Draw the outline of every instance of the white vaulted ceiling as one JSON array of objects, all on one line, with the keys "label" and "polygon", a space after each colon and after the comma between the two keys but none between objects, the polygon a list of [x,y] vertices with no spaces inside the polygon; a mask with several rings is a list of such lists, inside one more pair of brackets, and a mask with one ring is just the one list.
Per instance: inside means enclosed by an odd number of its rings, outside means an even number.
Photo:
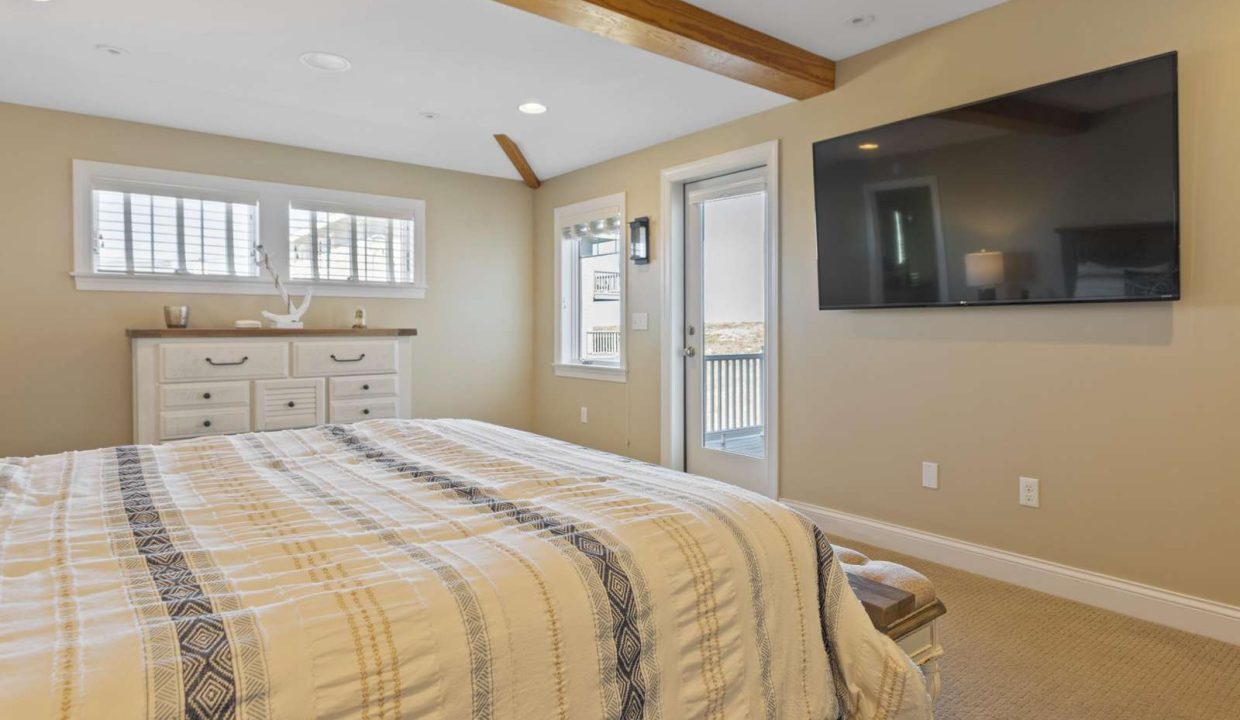
[{"label": "white vaulted ceiling", "polygon": [[[787,98],[485,0],[0,0],[0,101],[17,103],[499,176],[518,177],[491,135],[504,132],[518,142],[538,174],[546,178],[791,101]],[[693,0],[695,4],[835,60],[994,4],[998,0],[873,0]],[[297,59],[307,51],[325,51],[348,57],[353,68],[340,74],[310,70]],[[516,106],[534,99],[550,107],[544,115],[522,115]],[[874,13],[877,21],[865,28],[850,28],[848,17]],[[102,52],[99,44],[125,49],[120,56]]]}]

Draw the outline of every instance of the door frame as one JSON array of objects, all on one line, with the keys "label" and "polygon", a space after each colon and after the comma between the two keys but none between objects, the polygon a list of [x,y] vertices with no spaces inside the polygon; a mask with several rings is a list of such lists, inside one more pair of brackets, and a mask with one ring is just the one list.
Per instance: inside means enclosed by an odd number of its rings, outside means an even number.
[{"label": "door frame", "polygon": [[931,197],[933,228],[935,233],[939,282],[939,301],[944,302],[948,299],[947,262],[939,203],[937,176],[922,176],[897,180],[875,182],[863,185],[865,199],[868,255],[871,270],[870,285],[871,301],[877,304],[881,302],[881,268],[879,254],[878,230],[876,224],[876,195],[882,191],[919,187],[929,187]]},{"label": "door frame", "polygon": [[764,413],[767,437],[766,476],[762,492],[770,498],[779,498],[779,300],[780,294],[779,175],[779,140],[767,142],[662,170],[660,178],[663,264],[661,307],[663,333],[661,340],[661,445],[660,462],[663,466],[683,471],[685,467],[685,367],[681,351],[684,342],[685,282],[685,184],[763,166],[767,168],[767,200],[766,295],[765,328],[767,344]]}]

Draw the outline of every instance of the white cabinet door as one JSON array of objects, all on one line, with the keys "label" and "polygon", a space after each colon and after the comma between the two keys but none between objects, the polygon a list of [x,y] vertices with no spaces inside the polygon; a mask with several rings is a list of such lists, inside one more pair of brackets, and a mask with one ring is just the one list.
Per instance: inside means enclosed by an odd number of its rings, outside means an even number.
[{"label": "white cabinet door", "polygon": [[288,372],[288,344],[283,342],[265,343],[199,343],[165,344],[160,346],[160,360],[161,380],[165,382],[286,377]]},{"label": "white cabinet door", "polygon": [[334,401],[331,404],[330,420],[335,423],[351,423],[369,419],[388,418],[397,418],[397,398],[391,397],[382,399],[368,400]]},{"label": "white cabinet door", "polygon": [[255,431],[263,431],[310,427],[324,423],[325,413],[325,381],[321,378],[256,381],[255,386]]},{"label": "white cabinet door", "polygon": [[160,413],[161,440],[193,437],[203,435],[242,433],[250,431],[250,409],[246,407],[223,408],[181,411],[169,411]]},{"label": "white cabinet door", "polygon": [[293,373],[296,377],[397,373],[398,347],[395,341],[378,340],[360,341],[343,341],[327,340],[297,342],[293,344]]},{"label": "white cabinet door", "polygon": [[250,402],[250,383],[243,381],[228,382],[169,384],[160,385],[160,409],[181,409],[218,407],[234,405],[248,406]]},{"label": "white cabinet door", "polygon": [[367,398],[398,395],[398,375],[380,375],[378,376],[334,377],[330,379],[330,396],[333,401],[340,399],[363,399]]}]

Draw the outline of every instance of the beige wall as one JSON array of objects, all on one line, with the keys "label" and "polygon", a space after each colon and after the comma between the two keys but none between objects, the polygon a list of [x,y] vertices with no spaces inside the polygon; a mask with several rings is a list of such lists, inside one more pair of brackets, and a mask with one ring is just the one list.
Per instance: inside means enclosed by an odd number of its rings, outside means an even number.
[{"label": "beige wall", "polygon": [[[551,372],[553,321],[553,209],[560,205],[625,190],[629,217],[649,215],[659,238],[659,170],[771,139],[781,140],[782,316],[782,492],[783,496],[1240,605],[1240,573],[1235,572],[1240,533],[1240,242],[1236,241],[1235,194],[1240,188],[1240,7],[1234,0],[1135,2],[1128,0],[1013,0],[996,8],[842,62],[838,90],[553,179],[535,194],[535,428],[541,432],[654,461],[659,457],[660,246],[649,266],[629,268],[629,311],[651,313],[650,331],[629,333],[630,382],[623,384],[557,378]],[[823,312],[817,310],[810,145],[813,141],[1171,50],[1181,52],[1182,185],[1184,301],[1174,304]],[[1018,475],[1042,479],[1042,508],[1032,511],[1016,505]],[[919,488],[921,460],[942,462],[942,490]],[[590,424],[577,421],[580,405],[590,406]]]},{"label": "beige wall", "polygon": [[[650,266],[628,266],[628,311],[650,313],[650,331],[628,332],[630,380],[622,384],[558,378],[551,373],[553,333],[553,209],[574,202],[625,190],[629,217],[650,215],[659,237],[659,169],[776,138],[782,142],[782,495],[1240,605],[1234,553],[1240,546],[1240,290],[1233,196],[1240,185],[1240,5],[1228,0],[1133,3],[1127,0],[1013,0],[999,7],[845,61],[839,90],[553,179],[535,193],[512,181],[2,104],[0,112],[0,454],[24,455],[130,441],[130,373],[125,327],[159,325],[162,304],[188,302],[198,325],[220,325],[274,306],[270,297],[77,292],[72,284],[70,160],[80,158],[426,199],[430,290],[425,300],[365,300],[373,326],[415,325],[418,414],[468,416],[523,427],[649,460],[659,458],[660,246]],[[1170,304],[827,312],[817,311],[810,146],[813,141],[1169,50],[1180,50],[1185,301]],[[319,298],[306,319],[314,327],[346,325],[358,300]],[[1023,473],[1043,479],[1041,510],[1016,505],[1016,478]],[[942,463],[942,489],[934,493],[917,487],[922,459]],[[590,406],[590,424],[578,423],[579,406]]]},{"label": "beige wall", "polygon": [[347,327],[357,304],[367,307],[371,326],[415,326],[421,334],[414,341],[415,369],[414,404],[418,415],[475,417],[524,428],[531,423],[531,190],[514,181],[5,104],[0,106],[0,456],[43,453],[127,443],[131,440],[131,374],[126,327],[159,327],[164,304],[190,304],[195,326],[227,325],[237,318],[257,318],[261,309],[276,309],[277,298],[262,296],[96,292],[75,291],[69,272],[72,268],[71,160],[77,158],[423,199],[427,201],[428,294],[422,300],[315,298],[305,320],[310,327]]}]

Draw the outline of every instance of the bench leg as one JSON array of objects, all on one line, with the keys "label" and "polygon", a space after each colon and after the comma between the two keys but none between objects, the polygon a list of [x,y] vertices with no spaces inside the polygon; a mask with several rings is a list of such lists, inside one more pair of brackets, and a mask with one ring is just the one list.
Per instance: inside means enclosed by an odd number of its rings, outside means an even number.
[{"label": "bench leg", "polygon": [[932,701],[937,700],[941,690],[941,682],[939,661],[937,657],[922,663],[921,669],[926,680],[927,688]]}]

